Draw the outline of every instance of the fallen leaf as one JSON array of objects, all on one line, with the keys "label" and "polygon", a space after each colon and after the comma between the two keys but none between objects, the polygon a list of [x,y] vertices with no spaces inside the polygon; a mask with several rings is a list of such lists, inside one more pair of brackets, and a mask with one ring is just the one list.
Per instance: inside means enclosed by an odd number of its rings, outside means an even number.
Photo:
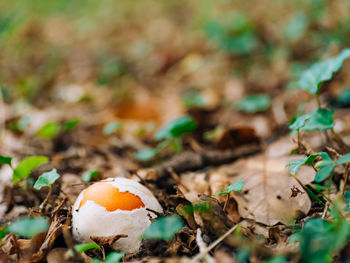
[{"label": "fallen leaf", "polygon": [[[291,198],[290,195],[290,189],[294,186],[302,187],[289,175],[288,169],[284,165],[292,160],[300,158],[300,156],[284,156],[266,159],[263,155],[259,155],[246,159],[242,159],[232,164],[223,166],[213,171],[213,174],[220,173],[224,179],[226,176],[232,183],[242,178],[245,184],[241,193],[235,192],[234,196],[238,202],[239,212],[243,218],[248,218],[267,225],[274,225],[280,222],[288,224],[292,218],[296,217],[300,213],[307,214],[311,206],[311,202],[308,195],[304,194]],[[312,181],[315,173],[313,169],[309,167],[302,167],[297,175],[303,183],[306,184]]]},{"label": "fallen leaf", "polygon": [[126,238],[128,236],[125,234],[116,234],[118,235],[108,236],[90,236],[90,239],[98,244],[98,245],[103,246],[112,246],[113,244],[113,243],[122,238]]}]

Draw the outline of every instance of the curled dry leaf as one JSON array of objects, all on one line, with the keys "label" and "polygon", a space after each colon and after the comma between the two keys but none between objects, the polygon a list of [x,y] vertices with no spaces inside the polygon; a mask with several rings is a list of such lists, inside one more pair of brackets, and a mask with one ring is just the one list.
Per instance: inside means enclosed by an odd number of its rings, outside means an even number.
[{"label": "curled dry leaf", "polygon": [[108,236],[90,236],[90,239],[97,243],[98,245],[103,246],[112,246],[114,242],[120,239],[121,238],[125,238],[128,236],[125,234],[116,234],[118,235]]},{"label": "curled dry leaf", "polygon": [[[307,194],[300,194],[292,198],[290,189],[294,186],[298,186],[298,188],[302,189],[296,181],[289,175],[288,169],[284,165],[290,161],[300,158],[300,156],[285,156],[272,158],[268,158],[262,154],[248,159],[242,159],[232,164],[223,166],[214,171],[213,174],[218,177],[217,174],[221,174],[221,178],[228,178],[231,184],[239,179],[243,179],[245,185],[241,193],[235,192],[234,195],[238,203],[240,213],[242,217],[256,220],[258,222],[268,225],[273,225],[279,222],[288,224],[292,218],[294,218],[300,214],[307,214],[311,206],[311,202]],[[303,183],[306,184],[312,181],[315,173],[313,169],[309,167],[302,167],[297,175]]]}]

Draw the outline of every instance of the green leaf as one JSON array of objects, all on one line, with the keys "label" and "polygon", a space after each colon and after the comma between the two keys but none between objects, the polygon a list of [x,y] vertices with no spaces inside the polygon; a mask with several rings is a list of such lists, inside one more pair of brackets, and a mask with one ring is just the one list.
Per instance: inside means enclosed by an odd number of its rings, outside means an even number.
[{"label": "green leaf", "polygon": [[12,167],[12,159],[13,159],[12,157],[0,155],[0,167],[5,164],[7,164]]},{"label": "green leaf", "polygon": [[339,165],[344,164],[350,162],[350,153],[343,155],[342,157],[337,160],[336,165]]},{"label": "green leaf", "polygon": [[254,95],[248,96],[240,101],[238,102],[237,107],[238,109],[248,113],[254,113],[260,111],[264,111],[268,109],[271,101],[271,99],[268,95],[264,94],[260,95]]},{"label": "green leaf", "polygon": [[318,263],[327,263],[332,261],[333,257],[333,253],[337,251],[343,247],[349,237],[350,233],[350,227],[348,222],[342,216],[338,216],[334,218],[333,222],[329,222],[324,220],[320,218],[316,218],[308,220],[305,224],[303,230],[293,235],[296,236],[296,240],[299,241],[299,245],[301,253],[301,262]]},{"label": "green leaf", "polygon": [[57,171],[58,170],[54,169],[48,172],[43,173],[37,180],[34,185],[34,189],[39,190],[43,187],[48,187],[52,185],[60,176],[57,172]]},{"label": "green leaf", "polygon": [[88,171],[84,172],[82,176],[82,180],[85,182],[89,182],[92,180],[90,179],[97,178],[97,176],[102,172],[99,170],[91,170],[93,171]]},{"label": "green leaf", "polygon": [[32,157],[27,157],[22,160],[14,170],[13,177],[13,181],[15,184],[19,182],[21,180],[28,177],[32,171],[43,164],[48,163],[49,159],[47,157],[41,156],[30,156]]},{"label": "green leaf", "polygon": [[123,257],[124,257],[125,253],[117,252],[110,252],[107,256],[104,262],[105,263],[116,263],[120,262]]},{"label": "green leaf", "polygon": [[11,233],[13,233],[26,238],[31,238],[37,234],[47,231],[49,226],[47,221],[46,218],[42,217],[29,217],[27,218],[23,218],[16,221],[12,223],[7,227],[6,228],[6,232]]},{"label": "green leaf", "polygon": [[324,61],[313,64],[308,70],[303,73],[298,83],[300,88],[308,91],[313,94],[318,94],[320,85],[322,82],[330,80],[335,72],[339,71],[343,64],[344,60],[350,57],[350,48],[346,48],[337,56]]},{"label": "green leaf", "polygon": [[287,41],[292,42],[296,41],[302,37],[305,32],[308,25],[309,21],[308,17],[303,13],[299,12],[297,12],[293,17],[292,19],[287,25],[284,30],[283,34]]},{"label": "green leaf", "polygon": [[111,135],[112,134],[118,130],[120,130],[122,127],[122,123],[118,122],[112,122],[108,124],[104,127],[103,134],[107,135]]},{"label": "green leaf", "polygon": [[197,126],[196,122],[189,116],[187,115],[182,117],[181,117],[174,120],[168,123],[164,126],[156,133],[155,138],[157,140],[169,139],[179,137],[184,134],[184,133],[193,131],[196,127]]},{"label": "green leaf", "polygon": [[350,210],[350,191],[345,191],[344,196],[345,201],[346,203],[346,207],[344,209],[345,212],[349,212]]},{"label": "green leaf", "polygon": [[46,139],[52,139],[56,137],[60,132],[61,130],[61,126],[59,123],[55,122],[51,122],[47,123],[39,129],[38,133],[37,131],[39,137]]},{"label": "green leaf", "polygon": [[64,123],[63,130],[66,131],[71,131],[75,129],[81,122],[82,121],[78,118],[73,118],[75,119],[72,119]]},{"label": "green leaf", "polygon": [[136,159],[142,161],[146,161],[150,160],[156,156],[159,152],[158,149],[154,148],[151,148],[136,152],[134,156],[135,156]]},{"label": "green leaf", "polygon": [[318,163],[315,167],[318,168],[320,168],[328,166],[335,166],[335,163],[334,162],[329,155],[325,152],[319,152],[318,155],[320,155],[322,157],[322,161]]},{"label": "green leaf", "polygon": [[302,165],[309,165],[313,164],[313,163],[315,159],[318,155],[319,154],[314,154],[316,155],[311,155],[307,157],[305,157],[301,159],[288,162],[286,166],[287,168],[289,165],[289,172],[292,174],[296,175]]},{"label": "green leaf", "polygon": [[184,225],[184,224],[180,218],[176,215],[171,215],[169,216],[157,218],[143,234],[143,238],[150,239],[152,239],[171,240],[176,232],[180,230]]},{"label": "green leaf", "polygon": [[333,172],[334,168],[334,165],[331,165],[327,166],[320,168],[317,172],[315,176],[315,177],[314,181],[318,183],[323,181]]},{"label": "green leaf", "polygon": [[335,124],[333,120],[333,116],[334,114],[333,110],[328,110],[320,108],[310,113],[300,116],[293,120],[289,127],[291,130],[300,131],[325,130],[333,128]]},{"label": "green leaf", "polygon": [[215,196],[218,195],[225,194],[229,194],[233,191],[237,191],[241,192],[244,186],[244,182],[243,179],[238,179],[238,180],[226,188],[225,191],[219,191],[219,192],[215,194]]},{"label": "green leaf", "polygon": [[94,242],[90,242],[92,243],[78,244],[74,246],[74,247],[77,252],[82,253],[88,250],[93,249],[101,249],[99,245]]}]

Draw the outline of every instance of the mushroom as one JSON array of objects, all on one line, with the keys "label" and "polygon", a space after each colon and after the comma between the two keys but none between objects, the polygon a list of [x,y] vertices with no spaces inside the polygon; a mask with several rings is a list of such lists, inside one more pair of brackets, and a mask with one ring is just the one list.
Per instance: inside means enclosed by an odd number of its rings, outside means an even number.
[{"label": "mushroom", "polygon": [[127,235],[115,241],[111,246],[116,250],[128,253],[133,253],[139,250],[141,243],[140,237],[151,224],[151,220],[158,216],[152,211],[162,214],[163,210],[156,198],[147,188],[136,181],[124,178],[110,178],[106,180],[94,183],[80,193],[73,206],[72,225],[74,239],[80,242],[85,243],[92,241],[91,237],[110,237],[118,235]]}]

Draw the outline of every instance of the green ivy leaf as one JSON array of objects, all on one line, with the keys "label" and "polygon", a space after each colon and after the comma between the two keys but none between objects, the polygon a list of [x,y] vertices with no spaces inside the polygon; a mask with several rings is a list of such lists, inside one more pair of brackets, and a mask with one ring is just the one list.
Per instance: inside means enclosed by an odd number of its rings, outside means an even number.
[{"label": "green ivy leaf", "polygon": [[318,94],[320,85],[322,82],[330,80],[335,72],[339,71],[342,66],[344,61],[350,57],[350,48],[346,48],[337,56],[324,61],[313,64],[309,69],[302,74],[298,84],[300,88],[308,91],[313,94]]},{"label": "green ivy leaf", "polygon": [[271,101],[271,99],[268,95],[264,94],[260,95],[254,95],[248,96],[238,102],[237,107],[238,109],[248,113],[254,113],[260,111],[264,111],[268,109]]},{"label": "green ivy leaf", "polygon": [[168,216],[162,217],[156,219],[144,233],[142,238],[151,239],[171,240],[176,232],[180,230],[184,225],[183,221],[176,215],[172,215]]},{"label": "green ivy leaf", "polygon": [[14,170],[13,175],[13,181],[15,184],[19,182],[21,180],[28,177],[32,171],[43,164],[50,162],[48,161],[50,160],[46,157],[42,156],[30,156],[32,157],[27,157],[22,160]]},{"label": "green ivy leaf", "polygon": [[197,125],[196,123],[190,116],[186,115],[186,116],[181,117],[174,120],[168,123],[164,126],[156,133],[155,138],[157,140],[170,139],[179,137],[184,134],[184,133],[193,131],[195,129]]},{"label": "green ivy leaf", "polygon": [[105,263],[116,263],[120,262],[123,257],[124,257],[125,253],[117,252],[112,252],[108,254],[104,262]]},{"label": "green ivy leaf", "polygon": [[119,130],[122,128],[122,123],[115,121],[116,122],[112,122],[108,124],[104,127],[103,134],[108,135],[110,135]]},{"label": "green ivy leaf", "polygon": [[134,155],[136,159],[142,161],[146,161],[150,160],[156,156],[159,152],[158,149],[154,148],[150,148],[148,149],[142,150],[135,153],[135,155]]},{"label": "green ivy leaf", "polygon": [[43,173],[37,180],[34,185],[34,189],[39,190],[44,187],[50,187],[60,176],[57,172],[57,171],[58,170],[54,169],[48,172]]},{"label": "green ivy leaf", "polygon": [[325,166],[319,169],[316,174],[315,177],[315,182],[319,183],[325,180],[333,171],[335,166],[333,165],[328,165],[330,166]]},{"label": "green ivy leaf", "polygon": [[225,191],[219,191],[219,192],[215,194],[215,196],[218,195],[225,194],[229,194],[233,191],[236,191],[241,192],[244,186],[244,182],[243,179],[238,179],[238,180],[226,188]]},{"label": "green ivy leaf", "polygon": [[315,165],[317,166],[314,167],[319,168],[320,168],[328,166],[335,166],[335,164],[331,157],[327,154],[329,153],[323,152],[319,152],[318,155],[320,155],[322,157],[322,161]]},{"label": "green ivy leaf", "polygon": [[61,130],[61,126],[59,123],[55,122],[50,122],[48,123],[47,123],[39,129],[37,133],[39,137],[46,139],[52,139],[56,137],[60,132]]},{"label": "green ivy leaf", "polygon": [[350,227],[347,221],[342,217],[338,216],[331,222],[326,221],[321,218],[316,218],[308,220],[305,224],[303,229],[299,232],[293,235],[295,237],[294,240],[299,241],[299,245],[302,255],[301,262],[320,263],[327,263],[332,261],[333,257],[332,258],[333,253],[342,248],[346,242],[349,237],[350,233]]},{"label": "green ivy leaf", "polygon": [[7,164],[12,167],[12,159],[13,159],[12,157],[0,155],[0,167],[3,165]]},{"label": "green ivy leaf", "polygon": [[310,113],[300,116],[293,120],[289,127],[291,130],[300,131],[324,130],[331,129],[333,128],[335,124],[333,120],[334,111],[332,110],[320,109],[320,108]]},{"label": "green ivy leaf", "polygon": [[347,154],[346,154],[341,157],[337,160],[336,165],[339,165],[344,164],[350,162],[350,153],[349,153]]},{"label": "green ivy leaf", "polygon": [[37,234],[47,231],[49,226],[47,221],[46,218],[42,217],[29,217],[27,218],[23,218],[16,221],[12,223],[8,226],[6,228],[6,232],[9,233],[13,233],[26,238],[31,238]]},{"label": "green ivy leaf", "polygon": [[97,176],[102,172],[99,170],[91,170],[93,171],[88,171],[84,172],[82,176],[82,180],[85,182],[89,182],[92,180],[90,179],[97,178]]},{"label": "green ivy leaf", "polygon": [[309,165],[313,164],[313,163],[315,159],[318,155],[319,154],[314,154],[316,155],[311,155],[298,160],[291,161],[287,163],[286,167],[290,166],[289,167],[289,172],[292,174],[296,175],[302,165]]}]

